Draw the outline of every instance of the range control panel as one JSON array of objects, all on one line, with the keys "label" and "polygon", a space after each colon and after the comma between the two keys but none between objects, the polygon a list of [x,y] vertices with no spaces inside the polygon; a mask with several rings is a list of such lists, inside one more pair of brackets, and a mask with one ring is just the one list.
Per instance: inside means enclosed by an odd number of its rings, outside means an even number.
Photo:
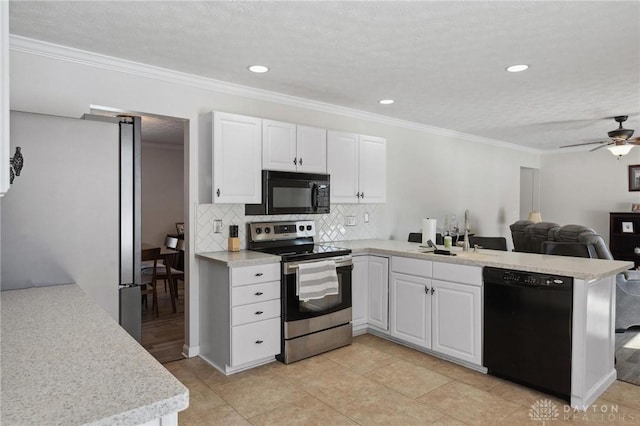
[{"label": "range control panel", "polygon": [[286,240],[304,237],[313,237],[316,235],[315,228],[315,222],[311,220],[303,220],[299,221],[262,222],[249,223],[250,237],[251,241]]}]

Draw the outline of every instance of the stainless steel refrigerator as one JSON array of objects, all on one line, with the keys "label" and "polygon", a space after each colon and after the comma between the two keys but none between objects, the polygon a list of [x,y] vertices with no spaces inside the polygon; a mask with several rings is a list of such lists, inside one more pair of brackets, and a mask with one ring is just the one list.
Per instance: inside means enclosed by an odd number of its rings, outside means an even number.
[{"label": "stainless steel refrigerator", "polygon": [[140,151],[141,121],[139,117],[108,117],[88,115],[81,119],[20,112],[11,112],[11,150],[20,145],[24,158],[24,169],[0,203],[1,279],[2,290],[76,283],[129,332],[136,340],[140,341],[141,326],[140,281]]}]

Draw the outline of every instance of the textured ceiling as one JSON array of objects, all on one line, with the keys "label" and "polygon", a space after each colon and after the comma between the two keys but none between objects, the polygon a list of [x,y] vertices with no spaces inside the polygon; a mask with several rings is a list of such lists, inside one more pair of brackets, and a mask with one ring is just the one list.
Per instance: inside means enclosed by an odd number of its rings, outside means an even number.
[{"label": "textured ceiling", "polygon": [[[561,145],[603,139],[617,124],[605,117],[632,115],[624,127],[640,130],[640,1],[584,2],[580,1],[364,2],[48,2],[10,1],[10,33],[198,75],[407,120],[540,149],[554,149]],[[528,63],[532,68],[516,75],[504,71],[506,65]],[[259,75],[248,72],[245,67],[252,64],[268,65],[272,71]],[[397,100],[395,104],[383,107],[376,102],[387,97]]]}]

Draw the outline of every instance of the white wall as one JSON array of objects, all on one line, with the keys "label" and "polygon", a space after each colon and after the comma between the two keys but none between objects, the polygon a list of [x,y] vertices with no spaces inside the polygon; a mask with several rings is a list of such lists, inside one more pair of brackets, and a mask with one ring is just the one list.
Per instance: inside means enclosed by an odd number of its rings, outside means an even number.
[{"label": "white wall", "polygon": [[147,144],[143,139],[141,153],[141,220],[142,224],[141,235],[141,242],[155,244],[163,244],[166,234],[176,234],[175,222],[184,222],[184,204],[186,199],[184,192],[184,150],[182,145],[174,146],[163,146],[159,144]]},{"label": "white wall", "polygon": [[[192,348],[198,345],[198,279],[193,240],[195,203],[211,203],[211,164],[210,127],[205,118],[208,111],[217,110],[298,123],[338,130],[384,137],[388,139],[388,174],[387,205],[381,206],[378,219],[379,236],[405,239],[408,233],[419,228],[420,220],[426,216],[442,218],[444,214],[453,213],[462,216],[464,209],[470,209],[472,230],[481,235],[505,235],[508,224],[519,218],[519,175],[521,166],[539,167],[539,154],[463,140],[393,120],[335,107],[257,91],[250,92],[232,85],[222,85],[212,81],[120,62],[75,52],[73,61],[65,59],[71,52],[51,46],[45,56],[39,53],[43,47],[38,43],[13,39],[11,58],[11,108],[79,117],[93,104],[133,111],[190,119],[189,136],[186,141],[185,164],[188,169],[187,183],[189,199],[184,216],[188,234],[187,307],[189,313],[187,320],[187,342]],[[86,64],[95,61],[101,63],[99,67]]]},{"label": "white wall", "polygon": [[609,212],[630,212],[632,203],[640,203],[640,192],[628,192],[628,165],[640,164],[640,147],[635,147],[629,154],[618,159],[605,149],[592,152],[565,152],[542,155],[541,162],[541,213],[544,220],[557,223],[561,225],[572,224],[584,225],[592,228],[608,241],[609,237]]}]

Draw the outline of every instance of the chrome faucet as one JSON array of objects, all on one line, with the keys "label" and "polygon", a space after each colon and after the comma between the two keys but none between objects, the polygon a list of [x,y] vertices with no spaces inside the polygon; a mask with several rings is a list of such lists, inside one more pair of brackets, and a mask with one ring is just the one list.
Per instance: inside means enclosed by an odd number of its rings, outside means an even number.
[{"label": "chrome faucet", "polygon": [[465,228],[463,247],[463,251],[465,252],[469,252],[470,250],[469,237],[468,230],[469,232],[469,211],[468,208],[465,212],[464,228]]}]

